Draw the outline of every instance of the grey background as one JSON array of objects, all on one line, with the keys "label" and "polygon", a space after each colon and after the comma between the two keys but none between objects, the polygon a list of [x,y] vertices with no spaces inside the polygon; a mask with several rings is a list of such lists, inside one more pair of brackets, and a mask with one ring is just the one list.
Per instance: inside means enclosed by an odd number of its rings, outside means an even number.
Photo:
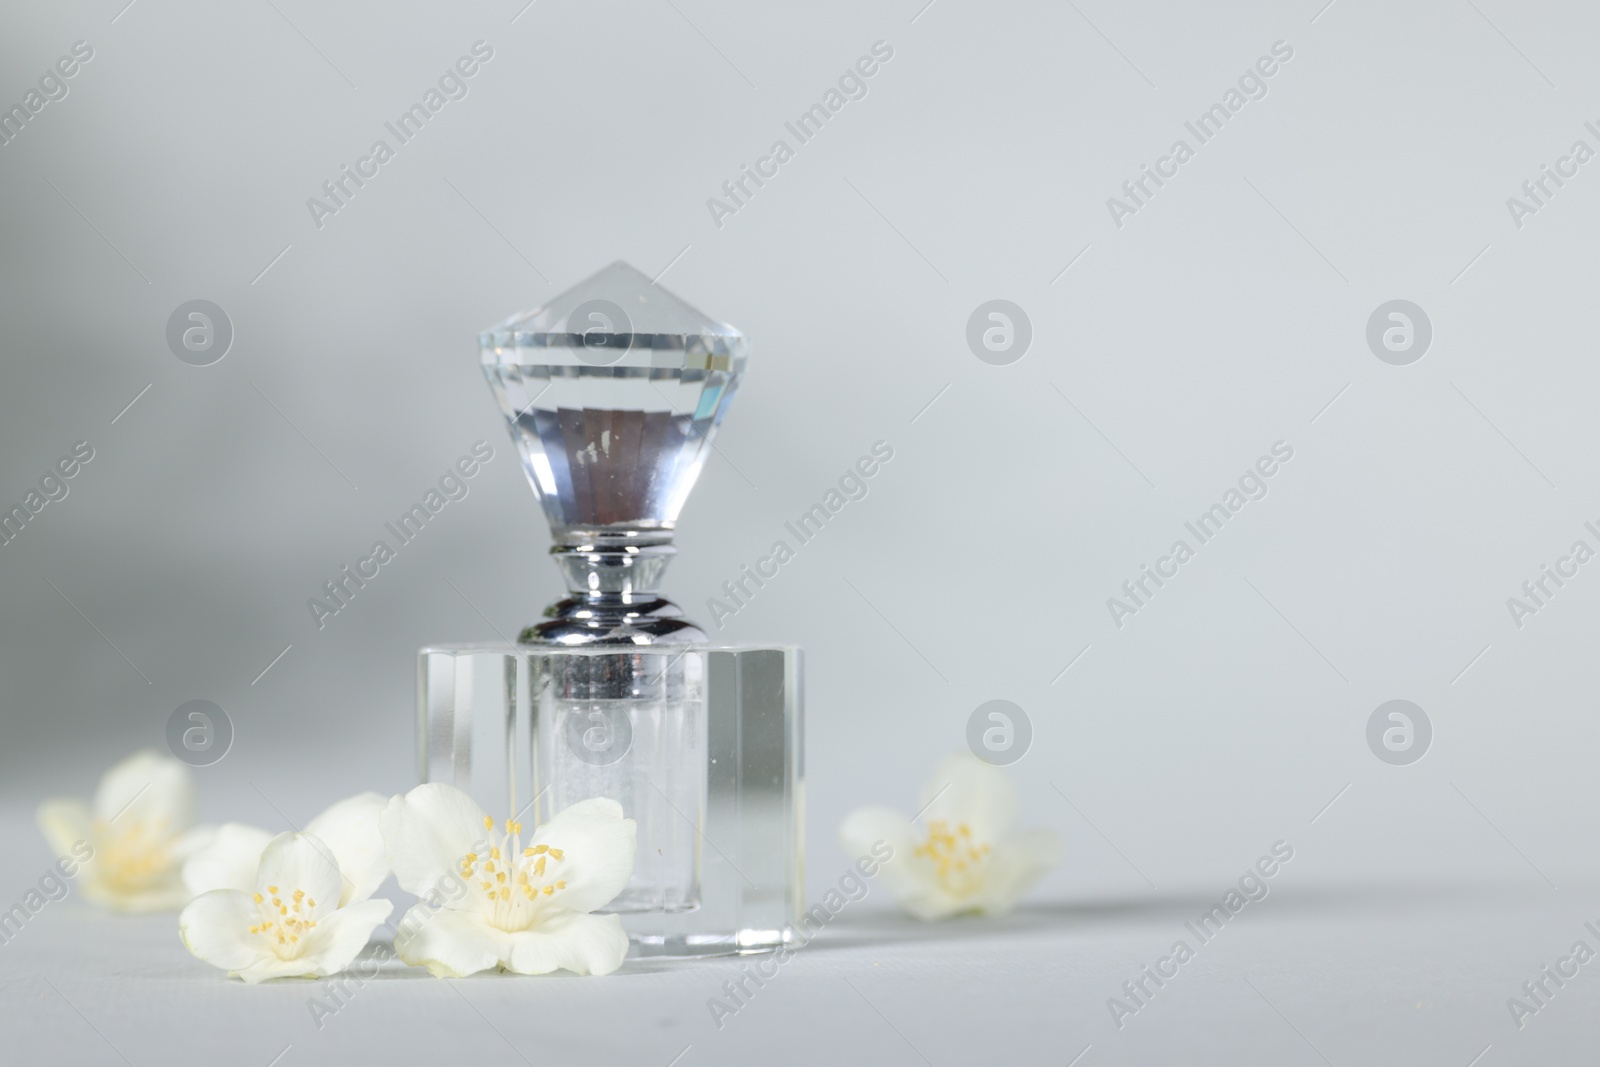
[{"label": "grey background", "polygon": [[[1589,1045],[1600,998],[1584,973],[1519,1034],[1503,1002],[1597,917],[1592,562],[1519,630],[1505,602],[1600,518],[1591,302],[1596,162],[1517,229],[1505,201],[1600,119],[1595,12],[1579,3],[966,3],[482,3],[112,2],[10,5],[0,17],[0,100],[9,105],[80,38],[97,54],[0,157],[0,501],[11,504],[80,439],[96,457],[0,557],[4,899],[19,898],[49,859],[30,817],[41,796],[90,791],[101,769],[136,746],[158,745],[175,706],[208,698],[234,719],[233,750],[198,776],[207,819],[302,820],[345,793],[411,785],[414,649],[515,631],[558,592],[544,524],[475,362],[474,332],[622,257],[753,339],[751,371],[682,521],[668,590],[693,614],[881,438],[895,458],[718,636],[806,647],[811,891],[819,895],[843,865],[833,828],[863,802],[904,807],[983,701],[1008,698],[1030,714],[1033,748],[1013,767],[1028,823],[1058,830],[1067,858],[1018,918],[918,931],[892,920],[879,893],[846,917],[862,929],[768,1001],[740,1044],[708,1027],[698,971],[533,986],[483,1008],[515,1042],[643,1062],[737,1062],[820,1028],[847,1061],[967,1062],[995,1047],[1024,1062],[1208,1062],[1440,1062],[1575,1062]],[[0,953],[4,1014],[42,1048],[67,1041],[89,1062],[149,1061],[181,1053],[320,1062],[347,1047],[312,1036],[296,995],[221,989],[156,920],[119,926],[69,902]],[[1239,949],[1221,945],[1120,1034],[1103,1002],[1278,838],[1298,849]],[[481,438],[497,457],[399,559],[319,632],[305,603]],[[881,38],[895,57],[742,211],[716,228],[705,202]],[[1280,439],[1295,457],[1137,616],[1116,628],[1105,602]],[[480,38],[495,58],[320,231],[304,204]],[[1281,38],[1295,58],[1135,216],[1114,227],[1105,204]],[[1433,749],[1412,766],[1386,766],[1365,747],[1368,715],[1394,697],[1416,701],[1432,718]],[[209,368],[180,363],[163,339],[171,310],[198,297],[227,309],[233,349]],[[1027,309],[1032,349],[1009,367],[981,363],[964,342],[972,309],[998,297]],[[1381,363],[1364,342],[1371,310],[1400,297],[1428,311],[1433,347],[1414,365]],[[404,1039],[426,1014],[378,994],[351,1034]],[[442,1002],[440,1026],[483,1027],[449,991],[404,984]],[[617,1016],[678,1027],[593,1036]],[[216,1042],[183,1044],[197,1012]]]}]

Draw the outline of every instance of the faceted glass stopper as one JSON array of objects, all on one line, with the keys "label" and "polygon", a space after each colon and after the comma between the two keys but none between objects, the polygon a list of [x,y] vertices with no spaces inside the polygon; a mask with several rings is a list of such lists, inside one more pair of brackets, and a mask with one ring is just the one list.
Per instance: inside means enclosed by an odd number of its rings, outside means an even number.
[{"label": "faceted glass stopper", "polygon": [[526,473],[546,513],[557,548],[647,546],[667,544],[684,503],[699,474],[743,372],[749,344],[740,332],[708,317],[655,284],[645,275],[620,260],[537,309],[517,315],[480,334],[481,362],[517,442]]}]

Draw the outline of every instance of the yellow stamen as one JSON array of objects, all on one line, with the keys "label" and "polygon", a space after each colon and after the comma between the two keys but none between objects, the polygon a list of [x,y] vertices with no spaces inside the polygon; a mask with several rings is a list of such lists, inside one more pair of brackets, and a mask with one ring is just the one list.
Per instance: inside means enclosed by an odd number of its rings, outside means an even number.
[{"label": "yellow stamen", "polygon": [[963,822],[952,828],[943,820],[934,820],[929,823],[927,840],[913,848],[913,855],[931,860],[938,881],[946,892],[958,897],[966,897],[977,891],[981,884],[979,863],[990,851],[990,845],[974,843],[971,827]]}]

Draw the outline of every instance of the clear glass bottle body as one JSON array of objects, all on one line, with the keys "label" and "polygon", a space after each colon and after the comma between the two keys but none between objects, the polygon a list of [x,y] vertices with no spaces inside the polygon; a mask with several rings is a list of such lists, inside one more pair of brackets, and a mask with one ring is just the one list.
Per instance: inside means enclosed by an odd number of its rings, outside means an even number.
[{"label": "clear glass bottle body", "polygon": [[699,905],[701,847],[698,835],[703,824],[706,798],[706,729],[701,660],[676,649],[653,652],[567,652],[537,656],[529,673],[534,690],[533,787],[545,797],[539,814],[556,812],[586,799],[605,796],[618,801],[637,825],[637,850],[633,876],[624,892],[605,909],[618,912],[673,912],[693,909]]},{"label": "clear glass bottle body", "polygon": [[625,890],[602,911],[620,913],[637,955],[675,957],[770,951],[792,941],[803,894],[803,703],[800,650],[790,648],[645,647],[637,649],[570,649],[503,644],[426,647],[419,657],[418,743],[421,777],[465,788],[490,814],[540,825],[572,803],[600,795],[616,799],[639,826],[635,871]]}]

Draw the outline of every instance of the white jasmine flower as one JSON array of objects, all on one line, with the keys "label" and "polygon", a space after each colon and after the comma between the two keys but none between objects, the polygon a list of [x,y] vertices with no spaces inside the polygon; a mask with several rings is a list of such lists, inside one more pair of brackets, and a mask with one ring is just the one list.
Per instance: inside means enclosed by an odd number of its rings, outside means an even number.
[{"label": "white jasmine flower", "polygon": [[[375,792],[365,792],[337,802],[306,824],[304,832],[318,839],[332,854],[343,879],[337,903],[342,907],[370,899],[390,872],[378,819],[390,798]],[[183,866],[183,879],[194,896],[216,889],[254,890],[262,853],[274,836],[270,831],[239,823],[227,823],[219,826],[208,844],[188,859]]]},{"label": "white jasmine flower", "polygon": [[228,888],[211,890],[198,896],[179,916],[179,935],[194,956],[250,983],[281,977],[322,977],[341,971],[364,949],[374,928],[388,917],[394,905],[388,900],[368,900],[340,908],[342,878],[337,862],[326,845],[310,834],[286,832],[272,839],[261,853],[251,892]]},{"label": "white jasmine flower", "polygon": [[417,904],[402,920],[394,944],[398,957],[408,964],[425,966],[437,977],[463,977],[494,967],[521,974],[540,974],[563,968],[579,974],[607,974],[619,967],[629,947],[618,915],[592,915],[622,891],[631,875],[635,859],[636,825],[613,799],[595,798],[570,806],[534,832],[526,848],[521,841],[521,824],[507,819],[504,834],[496,834],[494,821],[462,791],[443,783],[429,783],[391,800],[380,821],[396,878],[402,888],[430,901]]},{"label": "white jasmine flower", "polygon": [[968,912],[996,915],[1010,911],[1039,878],[1059,862],[1061,842],[1053,832],[1044,829],[1017,834],[1019,803],[1017,790],[1005,772],[965,753],[944,759],[922,793],[924,829],[920,832],[906,816],[885,807],[867,807],[852,812],[841,825],[840,841],[851,858],[872,855],[874,843],[882,842],[893,848],[893,859],[881,866],[881,879],[902,906],[915,917],[931,922]]},{"label": "white jasmine flower", "polygon": [[47,800],[37,808],[38,825],[59,858],[91,856],[81,864],[79,879],[85,898],[119,912],[148,912],[180,909],[191,897],[181,877],[182,862],[209,839],[212,829],[194,826],[195,798],[190,768],[177,759],[147,750],[136,753],[104,773],[91,803],[77,798]]}]

